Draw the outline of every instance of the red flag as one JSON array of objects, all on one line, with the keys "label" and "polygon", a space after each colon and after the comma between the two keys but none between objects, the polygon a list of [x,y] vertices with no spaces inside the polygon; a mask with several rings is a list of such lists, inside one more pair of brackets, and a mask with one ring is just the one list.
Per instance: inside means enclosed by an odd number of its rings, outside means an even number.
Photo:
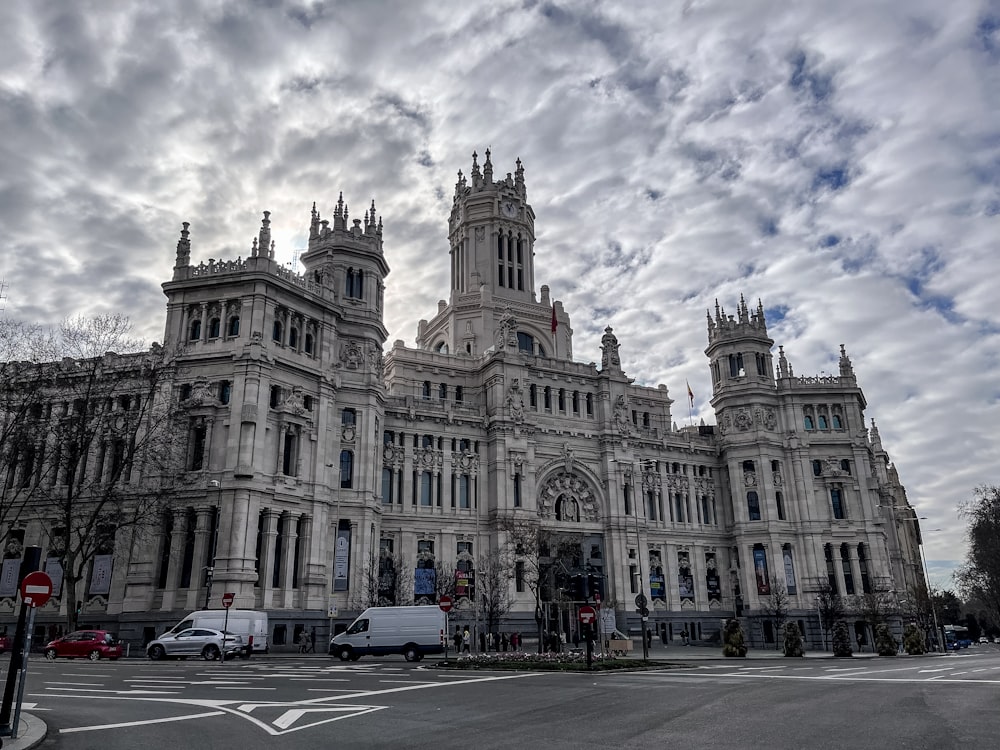
[{"label": "red flag", "polygon": [[553,334],[556,332],[558,324],[557,320],[555,306],[554,301],[552,306],[551,323],[551,330]]}]

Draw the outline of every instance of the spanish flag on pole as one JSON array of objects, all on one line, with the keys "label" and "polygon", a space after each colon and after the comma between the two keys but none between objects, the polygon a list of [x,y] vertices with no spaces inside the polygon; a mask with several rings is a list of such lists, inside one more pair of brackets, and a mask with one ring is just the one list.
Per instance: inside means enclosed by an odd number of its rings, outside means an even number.
[{"label": "spanish flag on pole", "polygon": [[558,324],[556,314],[555,303],[554,301],[552,305],[551,318],[551,331],[554,335],[556,333]]},{"label": "spanish flag on pole", "polygon": [[689,401],[690,408],[693,408],[694,400],[694,394],[687,380],[686,382],[687,390]]}]

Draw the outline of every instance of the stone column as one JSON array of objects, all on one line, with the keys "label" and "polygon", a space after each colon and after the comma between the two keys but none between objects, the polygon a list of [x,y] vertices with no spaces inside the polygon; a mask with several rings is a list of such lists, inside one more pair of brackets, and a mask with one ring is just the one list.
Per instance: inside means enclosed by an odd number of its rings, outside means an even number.
[{"label": "stone column", "polygon": [[298,606],[296,601],[294,585],[297,561],[296,556],[296,545],[298,538],[298,521],[302,517],[300,514],[287,513],[283,515],[284,525],[283,531],[282,568],[282,584],[281,599],[283,608],[292,608]]},{"label": "stone column", "polygon": [[172,610],[181,603],[178,599],[178,588],[183,561],[184,545],[186,539],[187,523],[187,510],[183,508],[173,509],[173,528],[170,539],[171,543],[165,589],[164,589],[161,606],[162,610]]},{"label": "stone column", "polygon": [[262,511],[263,523],[261,552],[258,573],[258,583],[261,593],[263,605],[265,609],[273,607],[272,596],[274,588],[273,584],[276,548],[276,541],[278,536],[277,527],[278,514],[273,509],[267,508]]},{"label": "stone column", "polygon": [[207,598],[208,589],[206,568],[212,567],[214,563],[212,556],[212,521],[216,512],[214,507],[197,507],[193,557],[192,561],[192,581],[187,598],[187,609],[198,609],[202,607],[210,608],[210,603]]}]

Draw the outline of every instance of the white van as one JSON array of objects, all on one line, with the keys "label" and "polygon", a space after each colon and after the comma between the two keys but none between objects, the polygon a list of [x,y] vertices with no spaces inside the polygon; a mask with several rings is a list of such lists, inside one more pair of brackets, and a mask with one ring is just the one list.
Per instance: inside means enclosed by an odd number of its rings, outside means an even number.
[{"label": "white van", "polygon": [[176,633],[188,628],[202,627],[228,631],[242,636],[245,644],[243,658],[249,657],[253,653],[268,653],[268,617],[266,612],[250,610],[228,609],[228,622],[226,618],[227,609],[218,610],[201,610],[191,613],[167,632]]},{"label": "white van", "polygon": [[331,640],[329,653],[344,661],[357,659],[366,654],[374,655],[401,654],[409,661],[419,661],[424,655],[444,653],[443,641],[445,625],[445,614],[438,606],[402,606],[398,607],[378,607],[366,609],[345,631],[337,635]]}]

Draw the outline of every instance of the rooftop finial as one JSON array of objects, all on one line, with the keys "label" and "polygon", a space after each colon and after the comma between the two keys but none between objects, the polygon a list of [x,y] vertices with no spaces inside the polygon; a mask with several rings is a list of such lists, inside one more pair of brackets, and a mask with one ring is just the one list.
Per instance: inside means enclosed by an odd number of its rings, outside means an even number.
[{"label": "rooftop finial", "polygon": [[268,251],[268,249],[271,245],[270,224],[269,215],[270,217],[270,211],[264,211],[258,240],[258,251],[262,254]]},{"label": "rooftop finial", "polygon": [[184,267],[189,265],[190,261],[190,257],[189,222],[182,222],[182,228],[176,249],[176,260],[175,267]]}]

